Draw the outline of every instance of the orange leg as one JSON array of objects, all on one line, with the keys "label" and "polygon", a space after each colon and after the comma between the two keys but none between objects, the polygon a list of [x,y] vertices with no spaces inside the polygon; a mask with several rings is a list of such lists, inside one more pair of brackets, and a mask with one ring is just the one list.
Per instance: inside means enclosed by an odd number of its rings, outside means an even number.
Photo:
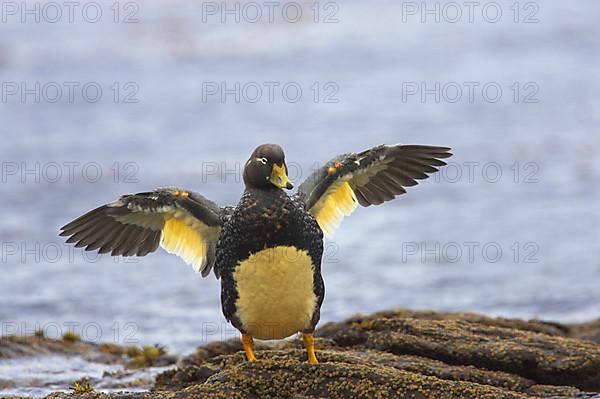
[{"label": "orange leg", "polygon": [[312,364],[318,364],[318,361],[315,352],[314,343],[314,339],[313,334],[309,334],[303,333],[303,339],[304,345],[308,353],[308,362]]},{"label": "orange leg", "polygon": [[256,358],[253,351],[253,340],[251,336],[244,334],[242,334],[242,341],[244,349],[246,353],[247,359],[250,363],[256,361]]}]

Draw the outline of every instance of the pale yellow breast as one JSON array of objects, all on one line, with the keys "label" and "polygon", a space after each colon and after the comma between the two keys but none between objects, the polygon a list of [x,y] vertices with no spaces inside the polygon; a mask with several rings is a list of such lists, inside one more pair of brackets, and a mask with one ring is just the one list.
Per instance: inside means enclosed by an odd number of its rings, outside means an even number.
[{"label": "pale yellow breast", "polygon": [[309,328],[317,299],[313,289],[313,277],[314,267],[311,259],[307,252],[293,247],[279,246],[261,251],[252,255],[246,260],[239,263],[234,272],[234,278],[239,296],[236,302],[237,315],[249,335],[259,339],[282,339]]}]

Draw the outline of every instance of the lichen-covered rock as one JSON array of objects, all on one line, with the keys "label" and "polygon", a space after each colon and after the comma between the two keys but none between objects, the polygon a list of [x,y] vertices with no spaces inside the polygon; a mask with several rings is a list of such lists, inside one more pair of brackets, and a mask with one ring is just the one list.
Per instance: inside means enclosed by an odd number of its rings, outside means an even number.
[{"label": "lichen-covered rock", "polygon": [[321,364],[314,366],[305,363],[306,355],[299,340],[257,345],[256,353],[259,360],[252,364],[246,362],[240,340],[210,343],[180,361],[180,369],[167,371],[156,380],[155,392],[176,392],[187,397],[368,397],[433,398],[574,398],[592,397],[582,390],[600,390],[600,345],[587,341],[572,339],[574,326],[565,326],[555,323],[494,318],[465,313],[443,313],[396,310],[365,316],[356,316],[342,323],[328,323],[318,330],[316,343]]},{"label": "lichen-covered rock", "polygon": [[[306,354],[299,339],[268,343],[257,343],[255,350],[258,360],[253,363],[247,363],[240,340],[216,342],[200,347],[192,354],[180,360],[177,367],[159,374],[152,392],[136,393],[86,393],[77,397],[93,399],[216,398],[403,398],[420,399],[481,398],[500,399],[507,398],[600,399],[600,395],[591,392],[600,390],[600,344],[596,343],[598,322],[575,325],[487,317],[468,313],[443,313],[396,310],[365,316],[355,316],[342,323],[328,323],[318,330],[316,342],[319,365],[306,363]],[[132,348],[104,347],[99,351],[122,357]],[[49,397],[54,399],[73,398],[75,394],[55,393]]]},{"label": "lichen-covered rock", "polygon": [[568,326],[568,335],[580,339],[589,340],[600,344],[600,319],[597,320],[580,324],[574,324]]},{"label": "lichen-covered rock", "polygon": [[78,356],[92,362],[107,364],[122,364],[129,368],[139,368],[155,366],[167,366],[175,363],[177,359],[175,356],[168,354],[164,348],[159,346],[145,346],[141,348],[134,346],[121,346],[110,343],[100,344],[82,341],[78,339],[51,339],[35,336],[8,336],[0,339],[0,359],[6,359],[30,356],[57,355],[70,356]]},{"label": "lichen-covered rock", "polygon": [[362,318],[356,317],[345,323],[327,326],[319,334],[345,345],[349,337],[356,337],[352,345],[401,355],[410,354],[438,360],[455,365],[472,365],[490,370],[497,370],[521,376],[543,384],[558,385],[571,385],[583,389],[600,390],[600,345],[591,342],[538,332],[526,325],[519,324],[515,328],[499,327],[498,321],[486,319],[471,321],[449,318],[438,320],[385,314]]},{"label": "lichen-covered rock", "polygon": [[110,363],[117,358],[109,353],[100,350],[100,345],[77,340],[57,340],[34,336],[8,336],[0,339],[0,359],[6,359],[29,356],[51,355],[82,356],[94,361],[105,362]]},{"label": "lichen-covered rock", "polygon": [[303,350],[294,349],[290,350],[271,350],[262,352],[261,360],[254,363],[245,363],[242,355],[227,355],[236,357],[234,362],[222,358],[223,368],[201,384],[190,385],[182,391],[191,397],[201,398],[224,394],[228,397],[283,398],[304,397],[351,398],[487,398],[493,399],[512,398],[524,398],[528,396],[506,390],[474,383],[445,380],[422,374],[409,372],[371,361],[367,358],[344,352],[328,351],[320,351],[321,363],[317,366],[307,364]]}]

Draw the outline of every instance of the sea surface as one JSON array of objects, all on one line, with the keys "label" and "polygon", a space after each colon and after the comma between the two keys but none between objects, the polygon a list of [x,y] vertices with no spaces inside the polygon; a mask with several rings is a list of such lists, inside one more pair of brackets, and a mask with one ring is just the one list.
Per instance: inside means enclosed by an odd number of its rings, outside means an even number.
[{"label": "sea surface", "polygon": [[421,13],[421,2],[317,2],[299,2],[303,17],[295,23],[277,7],[270,23],[266,8],[259,23],[248,8],[238,21],[202,2],[154,1],[118,5],[118,17],[110,2],[99,2],[103,17],[96,23],[88,22],[77,8],[71,24],[66,8],[57,22],[49,23],[54,11],[40,9],[40,23],[30,16],[3,14],[0,26],[0,117],[2,177],[0,185],[1,301],[2,335],[31,335],[37,328],[56,338],[70,328],[89,341],[166,345],[172,353],[188,353],[201,343],[238,335],[220,314],[220,283],[213,276],[203,279],[179,259],[161,250],[145,258],[129,259],[91,256],[65,245],[57,233],[64,223],[125,193],[144,191],[160,186],[179,186],[199,192],[222,205],[234,205],[242,192],[241,167],[255,146],[269,141],[283,145],[296,185],[318,165],[338,154],[362,150],[385,142],[451,146],[454,156],[445,170],[391,203],[357,210],[326,244],[323,272],[327,290],[321,322],[341,320],[356,313],[398,308],[480,312],[490,315],[574,322],[600,317],[600,168],[598,160],[600,113],[600,3],[591,1],[539,1],[530,3],[498,2],[501,18],[483,1],[470,17],[467,7],[460,8],[461,19],[447,2],[425,2],[434,14]]}]

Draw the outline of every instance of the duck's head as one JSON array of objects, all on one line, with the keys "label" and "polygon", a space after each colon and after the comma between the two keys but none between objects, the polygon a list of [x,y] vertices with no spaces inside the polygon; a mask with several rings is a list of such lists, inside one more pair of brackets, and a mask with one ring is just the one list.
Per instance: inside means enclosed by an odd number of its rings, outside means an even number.
[{"label": "duck's head", "polygon": [[247,188],[260,188],[264,189],[269,188],[276,187],[280,189],[292,189],[293,185],[289,180],[287,174],[287,167],[285,161],[285,157],[282,147],[276,144],[264,144],[257,147],[251,155],[245,166],[243,176],[244,182]]}]

